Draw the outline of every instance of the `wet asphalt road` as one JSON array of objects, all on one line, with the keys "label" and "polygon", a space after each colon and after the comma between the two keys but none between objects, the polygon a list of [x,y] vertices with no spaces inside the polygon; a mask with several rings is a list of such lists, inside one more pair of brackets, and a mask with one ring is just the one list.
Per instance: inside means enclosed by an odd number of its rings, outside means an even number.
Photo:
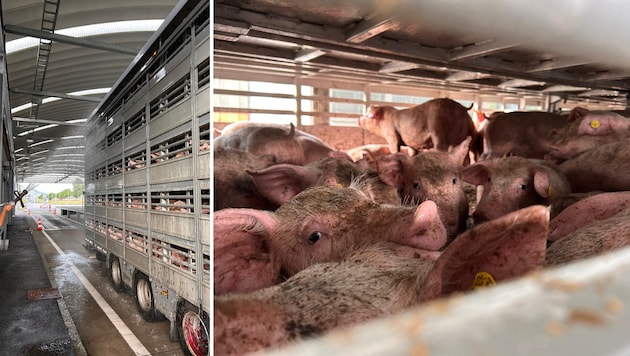
[{"label": "wet asphalt road", "polygon": [[[47,208],[42,208],[38,205],[31,205],[29,224],[36,242],[45,259],[44,264],[48,266],[51,275],[63,298],[64,303],[75,326],[86,353],[91,356],[147,354],[138,350],[144,348],[151,355],[184,355],[178,342],[169,341],[169,321],[165,320],[152,323],[145,322],[137,312],[135,299],[130,291],[118,293],[113,289],[107,268],[83,247],[84,233],[82,225],[59,215],[60,209],[55,216]],[[121,331],[115,327],[114,323],[118,324],[123,323],[141,344],[141,348],[131,346],[121,335]],[[97,303],[93,294],[88,292],[89,284],[102,298],[101,304]],[[43,231],[37,231],[37,218],[42,220]],[[109,317],[103,309],[103,301],[110,306]],[[26,214],[24,210],[18,209],[15,214]],[[81,275],[85,277],[83,281]]]}]

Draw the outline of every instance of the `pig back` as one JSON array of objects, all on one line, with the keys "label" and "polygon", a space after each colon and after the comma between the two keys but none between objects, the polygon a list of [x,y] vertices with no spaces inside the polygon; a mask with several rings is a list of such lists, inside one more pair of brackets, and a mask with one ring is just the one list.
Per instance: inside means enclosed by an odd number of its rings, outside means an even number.
[{"label": "pig back", "polygon": [[276,158],[277,163],[284,163],[302,165],[327,157],[329,153],[335,150],[317,137],[296,129],[293,124],[285,125],[263,123],[239,122],[227,126],[221,131],[221,135],[215,139],[215,147],[222,148],[231,148],[246,151],[256,155],[273,154]]},{"label": "pig back", "polygon": [[550,134],[554,129],[558,130],[567,125],[567,120],[560,115],[547,112],[518,112],[502,113],[488,119],[489,121],[484,131],[484,151],[481,157],[485,159],[498,158],[510,155],[542,159],[549,152],[551,141]]},{"label": "pig back", "polygon": [[438,98],[426,102],[413,108],[400,111],[397,116],[397,130],[406,145],[417,149],[428,148],[432,147],[440,151],[448,151],[449,147],[454,147],[458,145],[469,136],[473,137],[473,142],[477,134],[471,118],[468,113],[468,109],[452,99],[444,98]]},{"label": "pig back", "polygon": [[630,190],[630,139],[609,143],[586,151],[560,164],[559,167],[569,180],[573,191],[577,192],[602,191],[625,191]]}]

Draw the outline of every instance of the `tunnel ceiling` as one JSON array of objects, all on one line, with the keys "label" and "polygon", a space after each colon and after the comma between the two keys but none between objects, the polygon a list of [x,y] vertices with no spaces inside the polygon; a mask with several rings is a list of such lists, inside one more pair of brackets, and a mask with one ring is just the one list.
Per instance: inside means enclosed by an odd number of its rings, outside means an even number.
[{"label": "tunnel ceiling", "polygon": [[[132,61],[160,24],[177,4],[177,0],[110,0],[106,1],[64,0],[7,0],[1,2],[3,28],[6,40],[6,57],[13,122],[13,137],[17,181],[33,183],[71,183],[77,178],[84,178],[85,122],[102,99]],[[32,37],[31,43],[15,48],[15,42],[10,41]],[[116,23],[103,26],[81,29],[81,26],[103,24]]]}]

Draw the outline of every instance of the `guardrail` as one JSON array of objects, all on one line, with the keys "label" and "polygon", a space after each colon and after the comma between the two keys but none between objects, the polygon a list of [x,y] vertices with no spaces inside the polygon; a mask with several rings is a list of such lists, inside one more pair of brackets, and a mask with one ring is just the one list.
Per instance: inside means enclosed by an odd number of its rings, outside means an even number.
[{"label": "guardrail", "polygon": [[69,206],[65,207],[60,207],[61,215],[61,216],[80,223],[84,223],[84,215],[83,206]]}]

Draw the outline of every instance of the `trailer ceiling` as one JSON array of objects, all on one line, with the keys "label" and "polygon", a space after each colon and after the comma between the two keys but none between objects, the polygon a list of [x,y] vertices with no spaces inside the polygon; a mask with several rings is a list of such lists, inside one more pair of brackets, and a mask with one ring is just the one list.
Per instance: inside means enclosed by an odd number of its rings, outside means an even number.
[{"label": "trailer ceiling", "polygon": [[493,1],[487,0],[474,1],[334,0],[307,1],[297,0],[216,0],[214,10],[214,77],[233,79],[270,75],[306,76],[310,79],[343,80],[370,85],[399,82],[407,86],[430,87],[447,91],[471,92],[487,96],[532,96],[566,105],[593,105],[599,108],[625,109],[630,85],[629,47],[620,44],[627,43],[628,32],[624,16],[627,5],[609,1],[578,1],[560,0],[556,2]]},{"label": "trailer ceiling", "polygon": [[[177,4],[178,0],[113,0],[103,1],[89,0],[2,0],[2,21],[6,42],[30,36],[35,38],[36,46],[18,50],[6,49],[6,58],[13,122],[13,138],[16,166],[16,178],[18,182],[41,183],[72,182],[77,178],[84,178],[85,122],[123,72],[134,59],[145,43]],[[127,20],[102,34],[95,30],[89,33],[68,35],[63,31],[80,26],[102,24]],[[148,22],[137,22],[142,20],[155,20]]]}]

